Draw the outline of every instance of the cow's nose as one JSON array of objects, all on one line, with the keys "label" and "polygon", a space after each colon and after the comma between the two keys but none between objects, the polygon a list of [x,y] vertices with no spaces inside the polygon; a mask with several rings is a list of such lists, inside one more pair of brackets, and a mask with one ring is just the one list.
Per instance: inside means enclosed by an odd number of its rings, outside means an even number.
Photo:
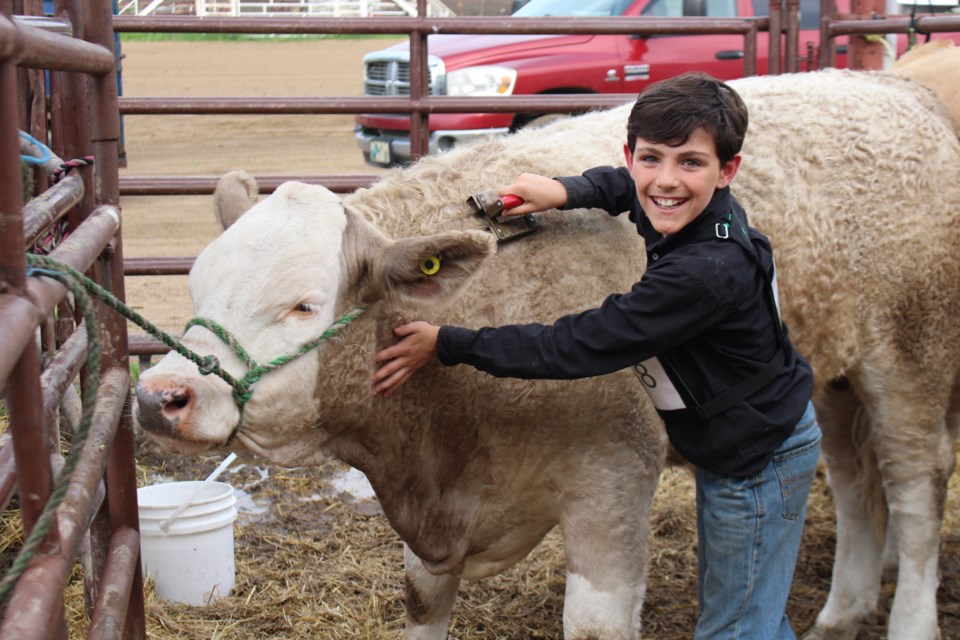
[{"label": "cow's nose", "polygon": [[181,427],[187,423],[195,405],[195,392],[189,386],[168,378],[153,379],[148,382],[140,381],[137,385],[138,420],[143,428],[154,433],[172,435]]}]

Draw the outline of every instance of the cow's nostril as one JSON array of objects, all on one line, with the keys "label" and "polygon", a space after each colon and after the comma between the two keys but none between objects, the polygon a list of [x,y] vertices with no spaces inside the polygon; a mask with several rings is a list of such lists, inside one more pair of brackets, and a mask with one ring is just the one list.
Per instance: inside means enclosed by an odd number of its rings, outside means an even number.
[{"label": "cow's nostril", "polygon": [[185,407],[188,403],[188,398],[182,397],[171,401],[165,406],[175,409],[179,409]]},{"label": "cow's nostril", "polygon": [[171,422],[179,418],[183,417],[183,414],[187,413],[193,397],[189,388],[183,388],[165,397],[161,411],[162,416],[167,420]]}]

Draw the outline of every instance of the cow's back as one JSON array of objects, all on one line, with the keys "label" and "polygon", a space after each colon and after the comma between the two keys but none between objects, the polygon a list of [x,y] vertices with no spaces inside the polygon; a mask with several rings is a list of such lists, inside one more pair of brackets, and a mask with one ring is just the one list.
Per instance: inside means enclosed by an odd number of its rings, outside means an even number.
[{"label": "cow's back", "polygon": [[[924,341],[890,345],[891,335],[923,335],[931,330],[915,324],[933,318],[960,318],[960,296],[955,295],[958,261],[944,258],[960,252],[960,184],[955,175],[960,166],[960,148],[943,105],[925,87],[886,75],[829,70],[817,73],[743,80],[733,83],[750,107],[750,122],[741,170],[732,188],[747,210],[752,223],[772,238],[777,261],[785,317],[799,351],[812,358],[819,385],[851,371],[872,349],[896,347],[905,356],[914,348],[926,348]],[[954,326],[941,326],[942,340],[955,342],[960,336]]]}]

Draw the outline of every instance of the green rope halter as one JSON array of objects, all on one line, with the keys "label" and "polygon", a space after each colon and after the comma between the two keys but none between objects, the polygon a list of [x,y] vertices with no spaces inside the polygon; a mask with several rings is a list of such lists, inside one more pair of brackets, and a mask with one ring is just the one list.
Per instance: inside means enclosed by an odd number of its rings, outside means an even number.
[{"label": "green rope halter", "polygon": [[193,318],[186,324],[185,332],[193,326],[200,326],[209,330],[229,347],[250,370],[239,381],[222,370],[218,360],[212,355],[204,357],[198,367],[201,374],[206,375],[213,373],[222,378],[233,390],[233,396],[240,414],[237,424],[227,440],[228,445],[239,431],[245,406],[252,396],[254,386],[265,374],[299,358],[338,334],[351,322],[361,315],[365,309],[361,307],[357,307],[347,313],[335,322],[316,339],[303,344],[297,351],[275,358],[264,364],[259,364],[253,360],[239,342],[228,331],[215,321],[200,317]]}]

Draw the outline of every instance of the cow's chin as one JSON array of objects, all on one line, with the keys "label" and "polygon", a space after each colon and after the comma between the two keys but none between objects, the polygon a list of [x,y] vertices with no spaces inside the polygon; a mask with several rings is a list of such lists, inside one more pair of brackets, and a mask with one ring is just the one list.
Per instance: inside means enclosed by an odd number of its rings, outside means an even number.
[{"label": "cow's chin", "polygon": [[271,463],[283,467],[289,468],[318,465],[330,460],[332,456],[317,447],[315,443],[307,439],[279,440],[265,439],[255,434],[245,433],[242,428],[237,436],[237,442],[245,449]]},{"label": "cow's chin", "polygon": [[224,445],[224,442],[194,441],[189,441],[144,431],[147,436],[156,442],[166,450],[182,455],[189,456],[197,456],[208,452]]}]

